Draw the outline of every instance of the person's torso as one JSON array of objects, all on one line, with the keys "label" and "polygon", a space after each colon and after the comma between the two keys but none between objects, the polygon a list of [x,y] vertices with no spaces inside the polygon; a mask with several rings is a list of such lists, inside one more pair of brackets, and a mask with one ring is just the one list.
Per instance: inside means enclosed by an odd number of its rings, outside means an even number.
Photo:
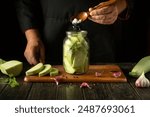
[{"label": "person's torso", "polygon": [[[62,60],[62,50],[63,40],[66,34],[65,33],[71,25],[70,19],[73,15],[78,13],[82,11],[88,11],[89,8],[94,6],[105,0],[40,0],[41,2],[43,12],[44,20],[44,34],[45,42],[47,50],[46,49],[47,55],[48,55],[52,58],[55,58],[54,62],[57,58],[60,60]],[[81,23],[81,29],[86,30],[88,31],[88,35],[90,42],[90,51],[91,51],[90,55],[92,56],[91,58],[96,61],[96,59],[101,61],[103,59],[104,61],[110,58],[110,61],[113,55],[112,44],[112,38],[110,34],[110,26],[105,25],[101,25],[93,22],[89,20],[84,21],[86,22]],[[56,51],[55,52],[55,53],[52,52]]]},{"label": "person's torso", "polygon": [[64,18],[67,19],[69,18],[76,13],[80,12],[81,11],[86,11],[90,8],[88,7],[92,7],[98,4],[102,1],[105,1],[103,0],[40,0],[43,10],[44,16],[45,17],[59,18],[64,19]]}]

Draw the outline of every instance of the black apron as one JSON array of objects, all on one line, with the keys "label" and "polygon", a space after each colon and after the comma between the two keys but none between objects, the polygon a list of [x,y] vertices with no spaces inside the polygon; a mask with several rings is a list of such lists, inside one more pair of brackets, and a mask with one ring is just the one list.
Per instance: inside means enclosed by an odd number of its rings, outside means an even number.
[{"label": "black apron", "polygon": [[[101,0],[41,0],[42,9],[44,18],[43,40],[45,45],[46,51],[46,61],[52,64],[62,64],[62,60],[63,45],[63,41],[66,35],[65,33],[71,26],[70,17],[77,13],[81,11],[88,11],[88,8],[96,5],[100,3]],[[93,22],[89,20],[86,20],[86,21],[80,24],[80,28],[88,31],[88,37],[90,45],[90,62],[91,64],[95,63],[108,62],[113,62],[114,60],[113,42],[112,31],[112,26],[108,25],[101,25]]]}]

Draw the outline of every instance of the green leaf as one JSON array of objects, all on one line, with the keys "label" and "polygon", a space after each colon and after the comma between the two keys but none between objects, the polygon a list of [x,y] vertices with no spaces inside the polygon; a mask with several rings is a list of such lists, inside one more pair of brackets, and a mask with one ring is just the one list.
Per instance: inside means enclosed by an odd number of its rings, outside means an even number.
[{"label": "green leaf", "polygon": [[11,77],[13,78],[10,78],[8,84],[13,88],[19,86],[19,83],[17,82],[15,77]]},{"label": "green leaf", "polygon": [[7,78],[0,78],[0,84],[7,84],[13,88],[19,86],[19,84],[16,79],[15,77],[11,77],[13,78],[9,77]]}]

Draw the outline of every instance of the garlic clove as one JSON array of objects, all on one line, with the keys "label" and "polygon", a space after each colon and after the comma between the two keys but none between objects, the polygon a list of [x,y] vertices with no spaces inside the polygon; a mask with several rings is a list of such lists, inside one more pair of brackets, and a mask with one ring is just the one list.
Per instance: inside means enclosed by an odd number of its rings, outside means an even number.
[{"label": "garlic clove", "polygon": [[121,72],[116,72],[118,71],[114,72],[113,71],[113,75],[116,79],[117,78],[121,76]]},{"label": "garlic clove", "polygon": [[136,80],[135,85],[137,87],[149,87],[150,86],[150,82],[145,76],[144,72],[143,72],[140,77]]},{"label": "garlic clove", "polygon": [[84,82],[80,85],[80,88],[87,87],[90,89],[91,89],[90,85],[88,83]]}]

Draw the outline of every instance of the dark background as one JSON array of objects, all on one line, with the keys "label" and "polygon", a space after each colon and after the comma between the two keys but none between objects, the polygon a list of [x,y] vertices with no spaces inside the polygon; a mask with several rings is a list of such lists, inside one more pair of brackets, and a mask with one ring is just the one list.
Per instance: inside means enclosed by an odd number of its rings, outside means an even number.
[{"label": "dark background", "polygon": [[0,58],[5,59],[3,60],[20,59],[24,59],[24,50],[26,42],[20,29],[19,25],[17,21],[16,13],[14,3],[15,0],[6,0],[0,3],[0,29],[1,27],[0,34]]},{"label": "dark background", "polygon": [[[129,20],[125,21],[121,24],[121,32],[120,30],[118,35],[121,39],[117,45],[116,44],[117,50],[117,62],[136,62],[143,57],[150,54],[150,13],[148,13],[150,10],[148,5],[149,4],[144,1],[136,0],[136,1],[132,15],[131,15]],[[24,55],[23,56],[26,43],[26,41],[19,27],[19,25],[17,19],[13,0],[5,0],[5,2],[1,3],[0,6],[0,29],[1,27],[0,34],[0,58],[2,58],[6,60],[17,59],[21,60],[25,60]]]}]

